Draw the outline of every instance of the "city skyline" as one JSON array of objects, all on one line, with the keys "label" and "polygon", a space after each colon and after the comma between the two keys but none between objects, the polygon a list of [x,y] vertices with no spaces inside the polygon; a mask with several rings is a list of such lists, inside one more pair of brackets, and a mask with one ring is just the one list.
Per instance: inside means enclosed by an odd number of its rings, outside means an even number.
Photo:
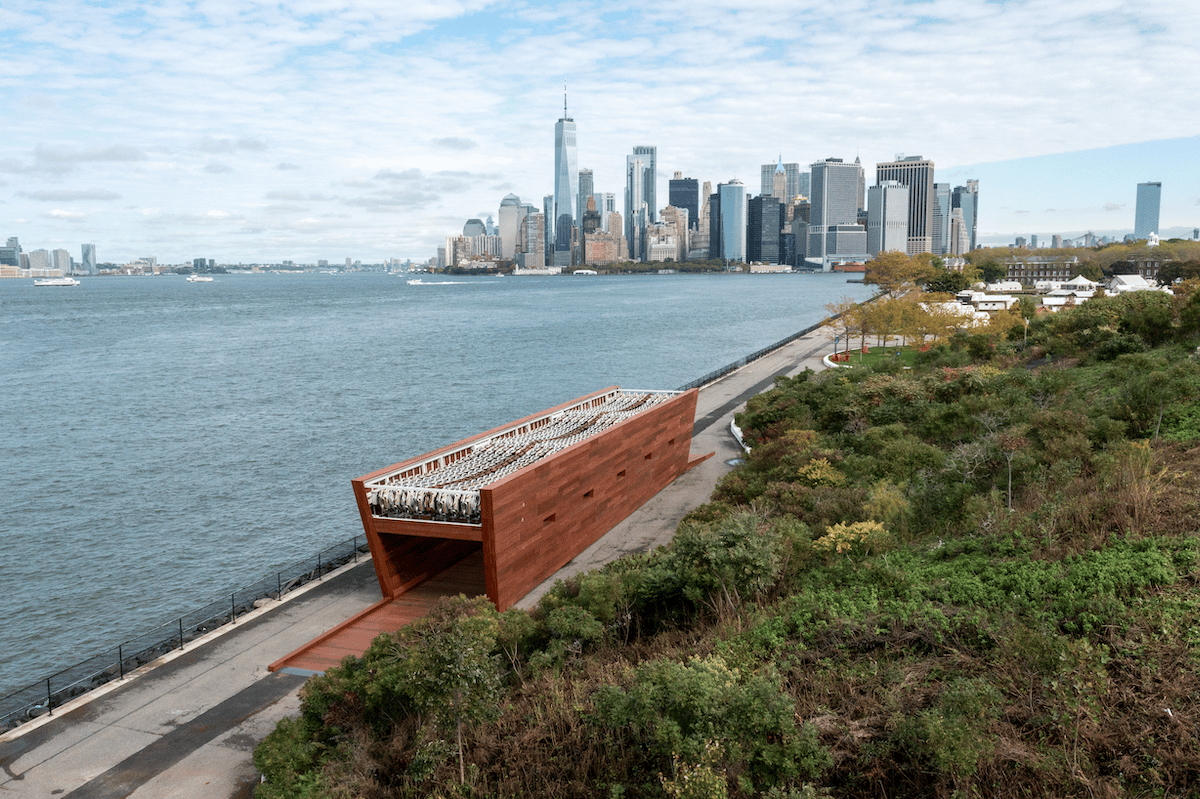
[{"label": "city skyline", "polygon": [[[18,236],[26,246],[77,251],[80,242],[96,242],[101,260],[122,261],[153,254],[170,263],[202,255],[230,262],[424,259],[468,218],[492,215],[509,192],[532,201],[553,192],[553,154],[545,132],[559,113],[564,79],[579,134],[578,166],[593,170],[596,193],[624,193],[625,156],[640,142],[656,144],[659,192],[675,171],[715,184],[738,178],[750,189],[762,164],[860,158],[867,170],[901,152],[921,153],[938,164],[937,181],[956,185],[978,177],[988,197],[979,220],[979,245],[1018,235],[1132,229],[1135,183],[1163,181],[1161,227],[1192,229],[1200,216],[1200,114],[1189,102],[1200,82],[1200,58],[1187,37],[1200,14],[1190,3],[1041,7],[968,1],[949,10],[891,2],[832,8],[814,4],[715,6],[526,3],[514,8],[486,2],[400,8],[356,0],[325,12],[252,2],[232,7],[16,1],[5,4],[0,55],[10,67],[1,78],[13,120],[0,153],[0,237]],[[1097,102],[1122,107],[1122,115],[1095,114]],[[738,52],[736,70],[718,55]],[[1032,177],[1023,169],[1031,158],[1041,163]],[[919,88],[946,84],[947,94]]]}]

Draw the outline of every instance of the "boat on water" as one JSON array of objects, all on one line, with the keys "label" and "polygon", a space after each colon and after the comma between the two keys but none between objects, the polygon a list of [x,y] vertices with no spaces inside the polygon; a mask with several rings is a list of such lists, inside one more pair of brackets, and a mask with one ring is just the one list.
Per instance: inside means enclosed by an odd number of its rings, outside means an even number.
[{"label": "boat on water", "polygon": [[598,274],[596,270],[584,269],[578,269],[574,270],[573,274],[579,276],[594,276]]},{"label": "boat on water", "polygon": [[79,285],[81,281],[68,277],[59,277],[55,278],[50,278],[38,279],[34,281],[34,286],[57,286],[66,287]]},{"label": "boat on water", "polygon": [[194,274],[187,276],[186,280],[189,282],[213,282],[213,277],[205,275]]}]

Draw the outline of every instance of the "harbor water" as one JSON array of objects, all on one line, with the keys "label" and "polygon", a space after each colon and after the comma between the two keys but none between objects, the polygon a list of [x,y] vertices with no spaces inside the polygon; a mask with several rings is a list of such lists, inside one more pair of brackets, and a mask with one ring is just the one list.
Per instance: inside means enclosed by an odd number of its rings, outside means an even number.
[{"label": "harbor water", "polygon": [[75,287],[34,287],[32,280],[0,280],[0,543],[0,588],[8,608],[0,628],[0,696],[96,652],[362,531],[349,482],[354,477],[601,388],[676,388],[825,318],[825,306],[844,297],[864,300],[870,289],[838,275],[714,275],[507,277],[423,276],[420,284],[382,273],[217,275],[212,283],[188,283],[182,276],[85,278]]}]

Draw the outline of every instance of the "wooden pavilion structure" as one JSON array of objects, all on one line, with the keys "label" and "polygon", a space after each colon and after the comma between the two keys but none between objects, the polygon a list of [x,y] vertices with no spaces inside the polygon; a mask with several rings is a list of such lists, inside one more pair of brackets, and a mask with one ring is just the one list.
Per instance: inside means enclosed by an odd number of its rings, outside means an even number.
[{"label": "wooden pavilion structure", "polygon": [[486,594],[499,610],[507,609],[690,468],[713,454],[691,457],[690,448],[698,391],[637,391],[611,387],[352,480],[352,484],[382,595],[380,602],[269,667],[322,671],[348,654],[361,654],[375,636],[422,615],[445,594]]}]

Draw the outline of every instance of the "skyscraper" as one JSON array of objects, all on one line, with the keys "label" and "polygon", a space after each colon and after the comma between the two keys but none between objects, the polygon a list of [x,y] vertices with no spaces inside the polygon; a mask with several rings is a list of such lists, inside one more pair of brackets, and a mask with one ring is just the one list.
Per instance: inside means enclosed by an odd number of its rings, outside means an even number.
[{"label": "skyscraper", "polygon": [[866,208],[866,188],[865,171],[858,156],[856,156],[855,163],[858,169],[858,211],[863,212]]},{"label": "skyscraper", "polygon": [[909,198],[909,188],[900,182],[888,180],[868,189],[867,253],[872,256],[887,251],[907,252],[907,237]]},{"label": "skyscraper", "polygon": [[553,265],[554,255],[555,231],[554,208],[555,210],[554,195],[546,195],[543,199],[543,214],[544,218],[543,227],[543,233],[545,241],[544,250],[544,254],[546,261],[544,265]]},{"label": "skyscraper", "polygon": [[579,193],[579,175],[575,121],[568,116],[566,94],[564,89],[564,116],[555,124],[555,175],[554,204],[554,265],[567,266],[572,265],[572,250],[576,221],[579,216],[576,209]]},{"label": "skyscraper", "polygon": [[951,202],[951,188],[949,183],[934,183],[934,201],[931,252],[936,255],[943,255],[948,253],[949,245]]},{"label": "skyscraper", "polygon": [[[720,193],[711,193],[705,205],[708,219],[708,258],[712,260],[722,260],[722,237],[720,203]],[[705,188],[710,187],[710,183],[706,181]]]},{"label": "skyscraper", "polygon": [[778,161],[772,164],[762,164],[761,172],[760,195],[773,195],[775,191],[775,172],[782,170],[786,179],[786,184],[783,195],[779,200],[785,205],[798,195],[808,196],[809,190],[809,183],[807,171],[802,172],[799,163],[783,163],[781,154]]},{"label": "skyscraper", "polygon": [[688,210],[684,208],[678,208],[672,205],[668,205],[662,211],[659,225],[673,242],[675,246],[675,252],[671,257],[677,261],[687,261],[690,245],[690,233],[691,223]]},{"label": "skyscraper", "polygon": [[682,178],[682,173],[677,171],[669,182],[669,205],[678,208],[687,209],[690,228],[694,229],[698,226],[700,219],[700,207],[699,184],[696,178]]},{"label": "skyscraper", "polygon": [[1147,239],[1150,233],[1157,234],[1159,229],[1161,182],[1137,183],[1136,208],[1135,214],[1134,239]]},{"label": "skyscraper", "polygon": [[[818,260],[826,267],[834,257],[866,256],[866,231],[858,224],[859,194],[862,170],[860,163],[848,164],[837,158],[829,158],[811,165],[811,191],[809,224],[806,233],[808,240],[804,250],[807,258]],[[854,227],[862,236],[861,245],[850,230]],[[830,247],[831,243],[838,243],[841,247]]]},{"label": "skyscraper", "polygon": [[978,180],[967,180],[965,186],[954,187],[951,197],[951,209],[961,209],[964,226],[968,240],[968,252],[976,248],[976,240],[978,208]]},{"label": "skyscraper", "polygon": [[746,198],[744,185],[737,178],[725,183],[719,184],[717,190],[719,198],[721,249],[720,258],[728,261],[743,262],[747,261],[746,242],[747,227],[746,210]]},{"label": "skyscraper", "polygon": [[898,155],[895,161],[877,164],[876,178],[878,183],[888,180],[895,180],[909,187],[909,202],[907,251],[910,255],[932,251],[934,205],[934,163],[919,156],[908,156]]},{"label": "skyscraper", "polygon": [[[615,194],[611,192],[600,193],[598,192],[593,195],[596,202],[596,209],[601,215],[602,230],[607,233],[612,231],[609,230],[612,214],[618,214],[615,202]],[[623,231],[616,231],[618,234],[623,235]]]},{"label": "skyscraper", "polygon": [[51,254],[52,266],[64,275],[70,275],[72,268],[72,260],[67,250],[61,249],[55,249]]},{"label": "skyscraper", "polygon": [[780,159],[773,176],[773,183],[771,195],[781,203],[785,203],[788,197],[786,172]]},{"label": "skyscraper", "polygon": [[[770,195],[759,195],[748,200],[746,248],[746,261],[752,263],[780,264],[781,204],[777,197]],[[783,173],[781,169],[778,174],[783,178]]]},{"label": "skyscraper", "polygon": [[582,232],[582,218],[588,206],[588,202],[594,193],[594,183],[593,170],[584,168],[579,170],[578,181],[578,197],[576,205],[577,213],[577,223]]},{"label": "skyscraper", "polygon": [[632,154],[643,162],[645,169],[643,176],[644,185],[642,195],[647,207],[647,222],[656,222],[658,218],[657,197],[656,185],[657,181],[657,146],[634,146]]},{"label": "skyscraper", "polygon": [[642,156],[636,152],[627,157],[625,199],[625,231],[630,259],[634,261],[644,261],[644,236],[645,230],[650,221],[650,215],[645,194],[647,186],[646,174],[648,167]]},{"label": "skyscraper", "polygon": [[[969,235],[964,221],[963,208],[951,208],[950,237],[950,245],[949,254],[955,256],[961,256],[969,252]],[[1057,244],[1061,247],[1061,236]]]},{"label": "skyscraper", "polygon": [[11,265],[21,267],[21,248],[18,237],[8,237],[6,247],[0,247],[0,264]]},{"label": "skyscraper", "polygon": [[95,250],[95,244],[85,243],[82,244],[81,261],[83,272],[89,275],[97,275],[97,266]]},{"label": "skyscraper", "polygon": [[499,209],[499,234],[502,243],[501,256],[504,260],[513,260],[517,247],[520,238],[519,233],[521,200],[518,196],[510,193],[502,199]]},{"label": "skyscraper", "polygon": [[515,256],[516,263],[523,268],[541,268],[545,266],[545,243],[546,239],[544,230],[545,218],[544,214],[536,212],[531,205],[522,206],[523,213],[518,233],[518,240]]}]

